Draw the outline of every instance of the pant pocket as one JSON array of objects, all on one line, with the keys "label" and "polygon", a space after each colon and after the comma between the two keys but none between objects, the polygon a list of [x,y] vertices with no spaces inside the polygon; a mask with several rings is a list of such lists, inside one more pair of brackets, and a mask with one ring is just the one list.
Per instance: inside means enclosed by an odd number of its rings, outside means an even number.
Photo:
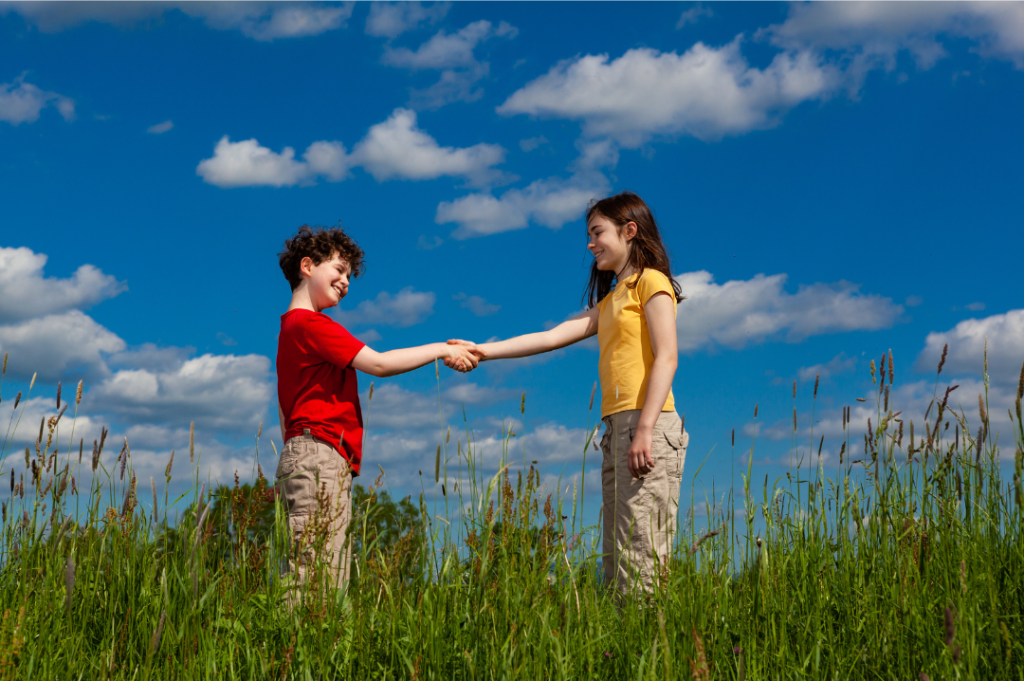
[{"label": "pant pocket", "polygon": [[685,431],[680,433],[672,432],[664,432],[663,436],[668,445],[666,452],[666,462],[667,473],[669,477],[677,480],[681,480],[688,445],[689,435]]}]

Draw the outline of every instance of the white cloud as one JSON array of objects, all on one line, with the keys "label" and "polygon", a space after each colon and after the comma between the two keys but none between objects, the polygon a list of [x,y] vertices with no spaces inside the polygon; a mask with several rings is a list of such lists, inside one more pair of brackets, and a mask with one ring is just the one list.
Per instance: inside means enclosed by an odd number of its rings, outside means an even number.
[{"label": "white cloud", "polygon": [[366,136],[354,149],[352,157],[379,181],[397,178],[417,180],[432,179],[444,176],[462,176],[472,180],[483,180],[494,175],[492,167],[504,161],[505,150],[497,145],[480,143],[466,148],[442,147],[430,136],[417,127],[416,113],[411,110],[399,108],[385,121],[371,127]]},{"label": "white cloud", "polygon": [[703,17],[710,17],[714,15],[711,9],[699,4],[683,12],[676,24],[676,30],[680,29],[685,26],[697,23]]},{"label": "white cloud", "polygon": [[471,66],[477,63],[473,52],[479,44],[493,37],[514,37],[518,30],[503,21],[496,29],[489,21],[480,20],[466,26],[453,34],[440,31],[414,51],[407,48],[397,48],[387,47],[382,58],[383,64],[415,70],[430,69],[441,69]]},{"label": "white cloud", "polygon": [[43,270],[47,261],[47,255],[35,253],[26,247],[15,248],[0,247],[0,324],[4,324],[91,306],[105,299],[116,296],[127,288],[124,283],[88,264],[80,266],[70,278],[64,279],[44,276]]},{"label": "white cloud", "polygon": [[468,296],[464,293],[459,293],[452,298],[459,301],[462,308],[468,309],[475,315],[479,317],[484,316],[490,316],[495,314],[500,310],[501,306],[487,302],[485,299],[479,296]]},{"label": "white cloud", "polygon": [[805,101],[825,98],[835,91],[840,82],[840,73],[808,51],[779,53],[765,69],[751,68],[741,53],[739,38],[717,49],[698,42],[682,55],[645,48],[632,49],[613,61],[606,55],[588,55],[558,63],[547,73],[512,94],[497,110],[502,115],[526,114],[535,116],[582,120],[586,136],[606,136],[629,148],[640,146],[656,135],[690,135],[707,141],[772,126],[778,122],[780,114]]},{"label": "white cloud", "polygon": [[421,323],[432,314],[436,297],[433,292],[416,291],[411,287],[406,287],[394,295],[382,290],[374,299],[362,301],[354,310],[335,309],[334,316],[344,326],[376,325],[389,326],[402,328]]},{"label": "white cloud", "polygon": [[853,371],[856,366],[856,358],[852,357],[848,358],[842,353],[828,362],[799,368],[798,375],[801,382],[808,382],[816,379],[816,377],[827,378],[837,374]]},{"label": "white cloud", "polygon": [[[978,397],[985,392],[984,384],[978,377],[963,377],[936,385],[931,379],[902,384],[897,368],[896,388],[890,392],[890,409],[904,421],[904,449],[909,445],[910,423],[914,421],[916,446],[920,445],[921,438],[926,438],[924,414],[928,413],[930,426],[934,427],[937,411],[931,401],[941,402],[947,387],[957,386],[949,395],[946,418],[952,422],[948,430],[942,430],[942,436],[950,445],[956,436],[956,421],[949,412],[954,411],[965,416],[973,437],[979,426]],[[864,433],[868,430],[869,418],[873,428],[879,425],[879,406],[874,402],[878,394],[873,390],[865,402],[855,402],[852,396],[845,399],[851,414],[845,432],[843,426],[842,408],[823,409],[819,401],[813,424],[809,412],[799,412],[797,420],[797,442],[804,454],[805,466],[809,460],[806,455],[811,443],[812,425],[814,456],[816,461],[819,438],[825,436],[824,447],[838,454],[841,440],[849,437],[850,444],[845,458],[860,458]],[[1017,386],[991,385],[989,389],[988,413],[990,420],[990,429],[993,434],[1003,432],[1013,442],[1007,410],[1013,406]],[[743,431],[749,436],[756,431],[758,436],[776,441],[787,440],[793,435],[792,413],[784,409],[784,416],[770,422],[771,414],[762,412],[763,421],[757,424],[747,423]],[[1013,444],[1001,448],[1002,459],[1013,459]],[[838,463],[837,455],[832,461]]]},{"label": "white cloud", "polygon": [[[373,430],[390,429],[406,431],[420,429],[436,429],[440,433],[441,413],[445,415],[445,425],[450,424],[453,417],[461,418],[462,405],[487,405],[503,399],[512,399],[515,395],[514,391],[481,386],[466,380],[461,380],[446,387],[440,394],[430,391],[420,392],[408,390],[389,382],[376,386],[371,401],[368,394],[368,386],[364,386],[361,401],[368,428]],[[439,371],[446,371],[445,367],[440,366]]]},{"label": "white cloud", "polygon": [[295,160],[294,148],[287,147],[279,154],[265,147],[260,146],[256,138],[232,143],[226,134],[217,144],[212,158],[201,161],[197,167],[196,172],[206,182],[222,188],[248,186],[273,186],[278,187],[295,185],[307,178],[310,172],[306,164]]},{"label": "white cloud", "polygon": [[418,2],[375,2],[371,4],[365,30],[367,34],[380,37],[394,38],[403,33],[417,28],[423,24],[434,24],[445,16],[451,7],[451,2],[438,2],[428,6]]},{"label": "white cloud", "polygon": [[30,83],[24,82],[24,74],[15,79],[13,83],[0,83],[0,120],[16,126],[22,123],[33,123],[38,119],[42,110],[50,105],[56,108],[65,121],[72,121],[75,117],[74,100],[54,92],[45,91]]},{"label": "white cloud", "polygon": [[759,35],[767,36],[774,45],[788,49],[839,50],[851,61],[851,69],[857,76],[874,67],[894,68],[896,55],[903,50],[909,52],[920,68],[928,68],[947,54],[939,36],[943,34],[977,40],[976,51],[985,56],[1006,59],[1024,69],[1024,7],[1019,3],[983,2],[901,3],[852,2],[848,3],[793,4],[785,22],[762,30]]},{"label": "white cloud", "polygon": [[171,120],[166,120],[166,121],[156,124],[147,128],[147,133],[159,135],[169,131],[175,126]]},{"label": "white cloud", "polygon": [[524,152],[529,152],[534,150],[543,145],[549,144],[549,141],[543,136],[528,138],[520,140],[519,145]]},{"label": "white cloud", "polygon": [[499,197],[486,193],[471,194],[450,202],[441,202],[436,211],[435,222],[439,224],[456,223],[459,227],[451,234],[454,239],[464,239],[526,228],[531,221],[556,230],[571,220],[580,219],[590,201],[608,192],[609,186],[604,176],[575,176],[567,180],[552,178],[534,181],[524,189],[510,189]]},{"label": "white cloud", "polygon": [[350,155],[340,142],[317,141],[310,145],[298,161],[293,147],[286,147],[279,153],[260,145],[256,138],[232,143],[226,135],[216,144],[213,157],[200,161],[195,172],[206,182],[222,188],[249,186],[270,186],[279,187],[313,183],[319,177],[332,181],[340,181],[348,177],[350,169],[361,166],[378,181],[396,179],[419,180],[434,179],[444,176],[464,177],[474,183],[482,183],[500,177],[501,173],[492,167],[504,161],[505,151],[501,146],[482,143],[463,148],[440,146],[435,139],[418,127],[416,112],[398,107],[385,122],[372,126]]},{"label": "white cloud", "polygon": [[104,376],[109,373],[104,355],[122,350],[126,347],[122,339],[96,322],[92,318],[77,310],[35,318],[9,325],[0,325],[0,353],[6,352],[10,354],[8,371],[16,376],[27,377],[37,372],[43,381],[58,381],[71,373],[88,377]]},{"label": "white cloud", "polygon": [[767,276],[760,274],[749,280],[729,281],[721,285],[713,283],[713,276],[704,270],[675,276],[687,298],[678,308],[677,322],[679,348],[681,352],[692,352],[703,347],[718,344],[737,348],[781,335],[787,342],[796,342],[813,335],[858,330],[874,330],[891,327],[903,312],[902,306],[893,303],[891,299],[872,294],[861,294],[856,285],[845,282],[802,286],[793,295],[784,290],[786,274]]},{"label": "white cloud", "polygon": [[483,89],[476,86],[479,81],[487,77],[489,70],[489,63],[478,63],[466,69],[450,69],[444,70],[436,83],[424,89],[415,89],[411,90],[410,105],[417,108],[430,109],[437,109],[447,104],[459,101],[468,102],[476,101],[482,97],[484,93]]},{"label": "white cloud", "polygon": [[1017,385],[1024,356],[1024,308],[979,319],[970,319],[959,322],[954,328],[944,332],[932,332],[926,337],[925,346],[918,357],[914,367],[919,371],[932,372],[936,370],[944,344],[949,346],[946,362],[943,369],[943,375],[960,373],[979,374],[983,371],[985,344],[987,338],[989,374],[994,382]]},{"label": "white cloud", "polygon": [[205,355],[182,362],[179,366],[159,371],[143,369],[118,370],[86,393],[83,403],[90,412],[106,412],[129,422],[182,427],[193,421],[199,426],[218,432],[255,432],[273,393],[269,358],[259,355]]},{"label": "white cloud", "polygon": [[0,7],[0,13],[13,12],[20,14],[29,24],[46,33],[58,32],[90,22],[106,23],[125,28],[158,19],[166,12],[176,9],[191,17],[202,19],[209,28],[216,30],[236,30],[249,37],[261,41],[315,35],[343,27],[351,15],[355,3],[347,2],[340,5],[321,3],[234,2],[227,3],[171,2],[157,3],[131,2],[99,3],[92,2],[15,2]]}]

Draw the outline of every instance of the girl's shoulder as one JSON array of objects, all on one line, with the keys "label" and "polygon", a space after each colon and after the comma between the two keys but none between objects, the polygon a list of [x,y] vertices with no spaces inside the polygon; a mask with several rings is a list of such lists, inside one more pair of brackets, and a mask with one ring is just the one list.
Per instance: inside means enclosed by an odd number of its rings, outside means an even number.
[{"label": "girl's shoulder", "polygon": [[645,268],[636,281],[636,286],[638,290],[643,290],[653,292],[661,291],[665,290],[672,291],[673,289],[671,280],[665,274],[658,270],[650,268]]}]

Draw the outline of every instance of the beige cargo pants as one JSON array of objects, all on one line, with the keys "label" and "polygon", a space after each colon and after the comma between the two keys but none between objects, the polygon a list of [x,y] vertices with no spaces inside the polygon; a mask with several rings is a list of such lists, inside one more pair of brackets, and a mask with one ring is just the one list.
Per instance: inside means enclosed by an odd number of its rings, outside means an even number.
[{"label": "beige cargo pants", "polygon": [[347,535],[351,514],[351,498],[352,476],[349,464],[330,444],[314,437],[306,430],[303,435],[290,438],[284,445],[276,474],[276,487],[287,511],[291,543],[288,565],[297,587],[309,581],[315,564],[323,565],[326,570],[326,582],[337,589],[347,586],[351,555]]},{"label": "beige cargo pants", "polygon": [[652,591],[659,568],[667,563],[671,553],[676,524],[683,467],[689,438],[678,415],[674,412],[662,412],[655,425],[652,450],[653,470],[637,479],[629,472],[627,455],[637,428],[641,410],[627,410],[604,418],[605,431],[600,445],[603,453],[602,478],[603,520],[603,568],[605,581],[623,594],[637,588],[648,594]]}]

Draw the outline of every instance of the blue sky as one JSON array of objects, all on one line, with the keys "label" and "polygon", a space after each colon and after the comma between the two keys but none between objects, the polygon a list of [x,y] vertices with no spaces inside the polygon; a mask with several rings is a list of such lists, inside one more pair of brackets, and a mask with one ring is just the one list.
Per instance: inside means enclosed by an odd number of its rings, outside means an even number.
[{"label": "blue sky", "polygon": [[[754,476],[778,477],[791,465],[792,384],[798,382],[799,444],[808,449],[813,377],[822,376],[815,415],[827,466],[838,462],[840,407],[854,405],[856,438],[871,412],[868,362],[891,348],[896,359],[895,401],[919,421],[935,387],[934,368],[944,343],[951,349],[939,386],[952,381],[967,412],[976,415],[984,339],[988,337],[993,428],[1005,428],[1024,354],[1024,314],[1016,287],[1022,238],[1019,197],[1024,179],[1024,4],[936,4],[609,3],[299,4],[0,4],[0,351],[10,353],[0,418],[6,422],[14,394],[40,373],[13,446],[32,444],[40,416],[52,413],[56,383],[86,385],[75,437],[91,441],[106,424],[118,444],[127,436],[142,476],[161,473],[171,449],[187,448],[189,423],[195,421],[206,474],[224,481],[251,468],[253,436],[262,420],[265,469],[273,466],[276,333],[290,294],[275,256],[300,224],[344,225],[367,251],[367,274],[356,280],[336,317],[378,351],[455,337],[483,340],[546,328],[577,312],[589,265],[582,217],[589,200],[628,188],[654,208],[688,301],[679,306],[680,362],[673,389],[691,435],[683,498],[702,459],[695,501],[729,483],[733,461],[729,432],[737,430],[736,462],[758,427]],[[365,458],[368,473],[382,466],[395,493],[419,492],[418,470],[432,473],[440,407],[457,424],[463,406],[492,471],[503,418],[517,417],[523,391],[527,409],[517,438],[551,481],[579,473],[597,356],[593,343],[530,360],[490,364],[467,376],[423,370],[375,383]],[[598,489],[596,453],[588,459],[588,497]]]}]

